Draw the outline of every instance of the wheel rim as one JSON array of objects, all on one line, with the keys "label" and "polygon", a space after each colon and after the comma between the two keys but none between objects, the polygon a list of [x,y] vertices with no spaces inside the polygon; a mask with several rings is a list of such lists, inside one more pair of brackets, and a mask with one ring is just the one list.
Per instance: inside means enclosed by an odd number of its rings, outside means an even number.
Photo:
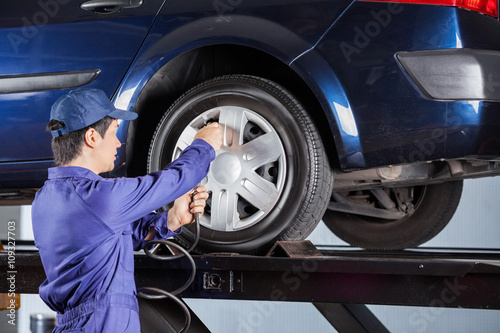
[{"label": "wheel rim", "polygon": [[256,112],[242,107],[232,106],[221,106],[204,112],[191,121],[187,127],[183,130],[175,146],[173,157],[175,159],[192,142],[197,131],[207,123],[213,121],[219,122],[223,136],[223,144],[211,166],[209,173],[201,184],[206,186],[210,195],[203,215],[200,221],[201,225],[209,229],[225,232],[239,231],[250,227],[260,222],[271,212],[281,196],[287,172],[285,151],[279,135],[275,128],[264,118]]}]

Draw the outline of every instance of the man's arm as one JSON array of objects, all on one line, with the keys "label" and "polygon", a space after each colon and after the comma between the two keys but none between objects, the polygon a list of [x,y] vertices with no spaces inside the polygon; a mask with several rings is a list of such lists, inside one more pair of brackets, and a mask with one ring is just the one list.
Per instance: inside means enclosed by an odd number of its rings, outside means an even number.
[{"label": "man's arm", "polygon": [[[92,182],[83,185],[78,189],[79,194],[89,207],[93,207],[96,214],[113,230],[118,232],[134,221],[141,219],[157,209],[177,199],[196,186],[208,173],[210,163],[215,157],[215,149],[219,149],[222,140],[216,122],[204,127],[196,134],[194,142],[182,152],[180,156],[163,170],[140,177],[134,178],[102,179],[98,183]],[[174,228],[187,223],[174,209],[175,214],[171,217]],[[140,224],[147,227],[142,239],[148,234],[150,225]],[[92,191],[86,187],[91,187]]]},{"label": "man's arm", "polygon": [[210,163],[215,156],[213,149],[205,142],[198,140],[183,152],[179,158],[174,161],[165,169],[144,176],[132,178],[102,179],[96,182],[92,181],[84,182],[77,188],[77,192],[85,203],[114,231],[118,232],[131,223],[172,202],[196,186],[208,173]]},{"label": "man's arm", "polygon": [[174,230],[168,229],[167,224],[167,219],[168,211],[157,213],[152,213],[148,214],[142,218],[135,221],[131,224],[132,229],[132,233],[133,247],[135,251],[142,249],[145,244],[148,240],[156,239],[169,238],[179,234],[181,230]]},{"label": "man's arm", "polygon": [[204,212],[204,207],[209,196],[205,186],[199,186],[194,193],[191,191],[178,198],[171,209],[165,212],[155,214],[151,213],[133,223],[133,234],[134,250],[140,250],[144,245],[146,241],[157,239],[165,239],[180,234],[182,226],[194,222],[194,214],[197,213],[201,216]]}]

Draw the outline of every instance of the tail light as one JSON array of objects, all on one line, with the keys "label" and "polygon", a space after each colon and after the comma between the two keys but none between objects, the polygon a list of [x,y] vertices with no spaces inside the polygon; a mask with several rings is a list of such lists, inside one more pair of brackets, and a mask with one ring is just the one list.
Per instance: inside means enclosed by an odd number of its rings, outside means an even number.
[{"label": "tail light", "polygon": [[498,18],[498,0],[360,0],[363,1],[392,2],[401,3],[430,4],[433,5],[439,5],[459,7],[479,12]]}]

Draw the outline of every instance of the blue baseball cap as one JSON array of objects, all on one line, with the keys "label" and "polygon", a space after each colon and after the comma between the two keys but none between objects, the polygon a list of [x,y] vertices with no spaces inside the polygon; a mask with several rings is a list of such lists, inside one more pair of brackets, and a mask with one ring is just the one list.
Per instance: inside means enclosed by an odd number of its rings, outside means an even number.
[{"label": "blue baseball cap", "polygon": [[53,105],[51,109],[50,116],[50,120],[57,120],[66,124],[63,128],[51,131],[52,137],[58,137],[63,135],[86,127],[93,124],[106,116],[117,119],[130,120],[136,119],[138,115],[132,112],[116,109],[107,96],[101,89],[82,88],[71,91],[57,100]]}]

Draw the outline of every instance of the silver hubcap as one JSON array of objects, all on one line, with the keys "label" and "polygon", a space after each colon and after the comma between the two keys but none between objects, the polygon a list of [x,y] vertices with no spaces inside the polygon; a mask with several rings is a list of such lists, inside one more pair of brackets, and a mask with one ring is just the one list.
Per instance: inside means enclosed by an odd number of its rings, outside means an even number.
[{"label": "silver hubcap", "polygon": [[223,135],[223,145],[217,153],[216,158],[213,162],[209,173],[202,183],[207,187],[211,196],[207,202],[206,213],[202,217],[201,222],[203,226],[213,230],[229,232],[245,229],[258,223],[273,209],[282,193],[286,170],[285,152],[279,136],[275,129],[260,115],[246,108],[230,106],[223,106],[205,112],[194,119],[182,133],[177,143],[174,153],[174,159],[193,141],[194,136],[199,128],[209,121],[218,121],[221,127]]}]

